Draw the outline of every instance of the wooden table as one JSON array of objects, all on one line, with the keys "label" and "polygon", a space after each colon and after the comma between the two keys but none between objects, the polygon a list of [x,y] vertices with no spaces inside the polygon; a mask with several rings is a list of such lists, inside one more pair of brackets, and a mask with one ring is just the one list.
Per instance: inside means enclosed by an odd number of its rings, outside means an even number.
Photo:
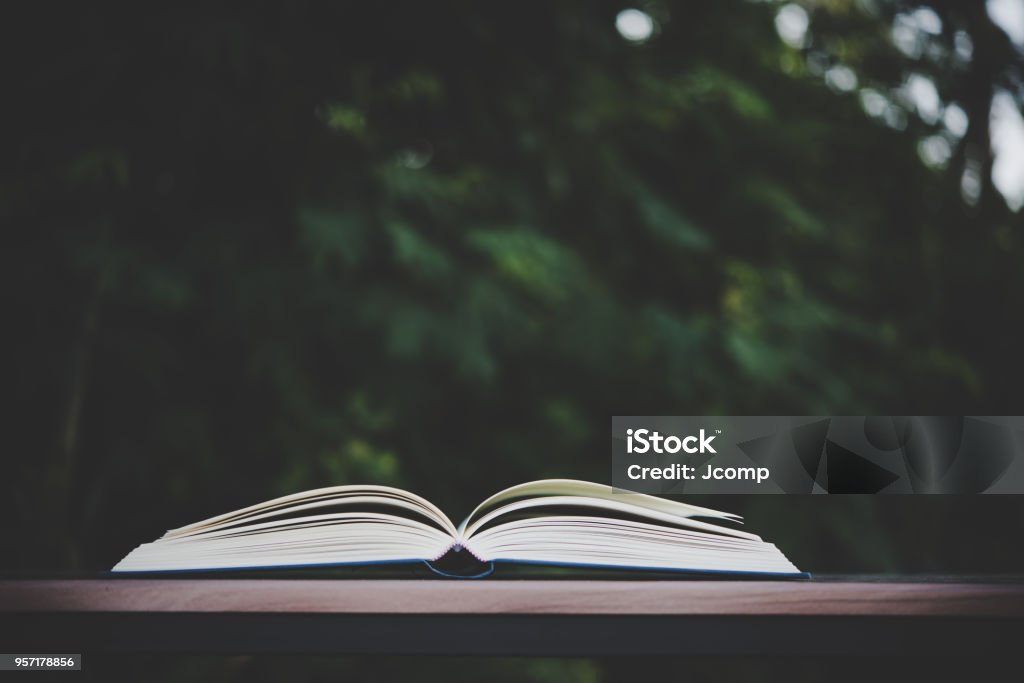
[{"label": "wooden table", "polygon": [[755,581],[451,580],[180,579],[0,579],[0,641],[3,651],[242,653],[316,653],[552,655],[700,654],[705,655],[1007,654],[1018,651],[1024,631],[1024,584],[1018,582],[882,581],[857,580],[792,582]]}]

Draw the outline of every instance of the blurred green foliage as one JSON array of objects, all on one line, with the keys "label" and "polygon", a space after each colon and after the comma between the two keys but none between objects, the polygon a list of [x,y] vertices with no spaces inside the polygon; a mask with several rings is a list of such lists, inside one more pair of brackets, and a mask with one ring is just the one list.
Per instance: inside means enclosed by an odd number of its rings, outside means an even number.
[{"label": "blurred green foliage", "polygon": [[[1019,319],[1022,306],[1021,219],[989,184],[988,110],[993,90],[1021,83],[1021,54],[973,3],[929,2],[943,28],[915,36],[925,46],[917,57],[894,45],[891,28],[918,5],[900,2],[804,2],[811,26],[800,48],[779,41],[776,2],[641,2],[657,29],[644,43],[624,41],[614,27],[620,4],[599,0],[552,3],[299,3],[105,8],[72,4],[59,13],[25,6],[3,26],[7,68],[0,210],[10,238],[4,251],[8,390],[14,400],[0,494],[6,524],[3,569],[106,568],[132,547],[176,525],[298,489],[353,482],[394,484],[418,491],[459,518],[488,493],[520,481],[552,476],[607,479],[607,422],[613,414],[1019,414]],[[1022,530],[1024,515],[1015,500],[734,499],[711,501],[742,514],[810,571],[1021,570],[1024,557],[992,540]],[[912,72],[931,78],[944,104],[957,103],[971,123],[958,137],[917,114],[902,88]],[[951,146],[948,160],[923,164],[918,144],[937,135]],[[839,66],[853,71],[863,92],[827,86]],[[980,170],[980,190],[962,190],[965,175]],[[883,98],[882,114],[864,112],[872,92]],[[970,58],[956,57],[964,35],[974,44]]]}]

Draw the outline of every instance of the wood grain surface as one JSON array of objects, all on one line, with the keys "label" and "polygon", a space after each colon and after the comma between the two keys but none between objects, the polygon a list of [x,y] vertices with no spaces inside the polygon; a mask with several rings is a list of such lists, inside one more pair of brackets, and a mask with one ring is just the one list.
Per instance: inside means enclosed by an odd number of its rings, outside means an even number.
[{"label": "wood grain surface", "polygon": [[1024,585],[1011,583],[983,583],[692,581],[438,580],[158,579],[114,579],[0,580],[0,612],[57,613],[137,612],[154,613],[244,613],[500,615],[618,615],[931,616],[1024,617]]}]

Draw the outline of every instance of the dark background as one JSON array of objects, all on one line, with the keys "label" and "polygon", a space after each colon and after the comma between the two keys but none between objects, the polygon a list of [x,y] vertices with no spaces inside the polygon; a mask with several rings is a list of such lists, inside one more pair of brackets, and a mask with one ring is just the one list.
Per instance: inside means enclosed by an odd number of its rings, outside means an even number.
[{"label": "dark background", "polygon": [[[996,92],[1024,101],[1022,52],[977,2],[805,2],[809,28],[801,43],[780,41],[776,16],[800,11],[771,2],[640,2],[655,28],[647,40],[627,41],[615,28],[621,2],[551,3],[220,3],[111,6],[37,3],[6,9],[0,27],[3,91],[0,137],[0,213],[4,227],[5,442],[0,504],[4,540],[0,569],[19,572],[99,570],[171,527],[299,489],[346,483],[389,483],[423,494],[459,520],[484,496],[513,483],[547,477],[608,479],[608,423],[613,414],[1020,414],[1023,219],[991,184],[990,106]],[[1024,506],[1016,496],[732,497],[693,501],[735,511],[810,572],[1024,572]],[[519,677],[599,679],[599,664],[519,663]],[[908,78],[929,78],[940,97],[938,118],[908,95]],[[966,114],[966,130],[944,123],[949,104]]]}]

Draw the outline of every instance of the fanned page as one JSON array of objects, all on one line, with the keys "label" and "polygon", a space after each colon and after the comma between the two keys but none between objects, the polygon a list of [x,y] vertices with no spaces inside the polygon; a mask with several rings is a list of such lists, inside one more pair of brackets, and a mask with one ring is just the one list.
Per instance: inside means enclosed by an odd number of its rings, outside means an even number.
[{"label": "fanned page", "polygon": [[408,492],[384,486],[342,486],[318,489],[282,497],[171,530],[155,541],[139,546],[113,568],[117,572],[182,571],[391,563],[424,561],[433,563],[464,548],[481,563],[507,562],[706,572],[800,575],[776,547],[747,532],[706,521],[738,522],[736,515],[646,495],[617,492],[605,485],[573,480],[542,480],[509,488],[483,501],[458,528],[433,503]]},{"label": "fanned page", "polygon": [[618,493],[608,486],[573,480],[543,480],[506,489],[483,502],[458,528],[463,545],[482,562],[506,562],[717,573],[740,573],[803,576],[775,545],[747,532],[702,521],[695,517],[740,521],[736,515],[642,494]]},{"label": "fanned page", "polygon": [[139,546],[113,568],[114,572],[181,571],[415,562],[439,558],[454,544],[455,526],[438,508],[421,497],[395,488],[379,486],[339,486],[308,491],[279,498],[172,530],[156,541]]}]

